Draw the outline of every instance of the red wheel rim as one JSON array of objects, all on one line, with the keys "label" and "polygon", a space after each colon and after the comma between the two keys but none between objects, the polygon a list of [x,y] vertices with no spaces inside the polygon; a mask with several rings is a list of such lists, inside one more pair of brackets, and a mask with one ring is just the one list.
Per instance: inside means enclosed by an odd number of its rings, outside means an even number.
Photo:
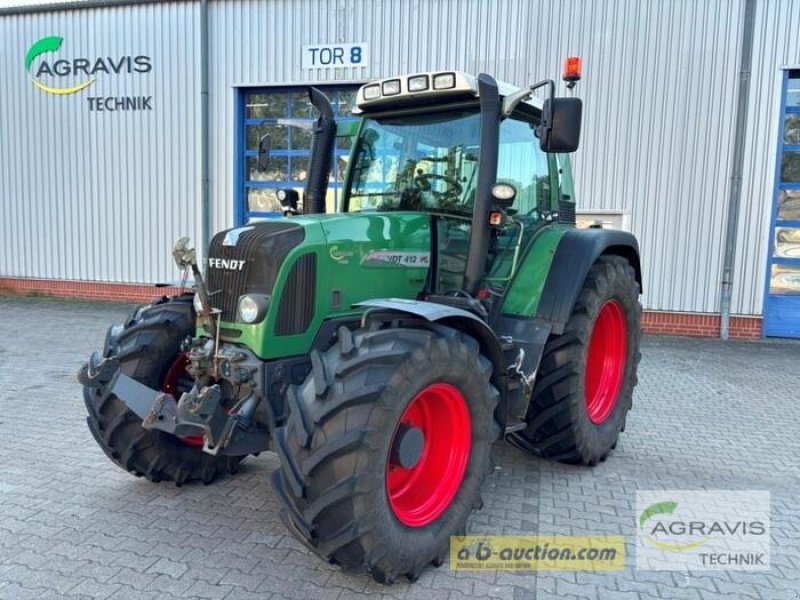
[{"label": "red wheel rim", "polygon": [[588,349],[585,382],[585,400],[588,414],[591,421],[596,424],[602,424],[613,412],[624,377],[627,352],[627,328],[623,308],[619,301],[613,299],[606,302],[601,308],[594,325]]},{"label": "red wheel rim", "polygon": [[[414,466],[406,468],[387,460],[386,480],[389,503],[398,520],[409,527],[423,527],[435,521],[450,505],[461,485],[467,468],[471,447],[471,420],[468,406],[461,392],[451,384],[437,383],[422,390],[407,407],[400,419],[400,424],[420,429],[424,437],[424,443],[420,457]],[[393,446],[398,431],[399,425],[391,441]]]},{"label": "red wheel rim", "polygon": [[[185,352],[178,355],[165,376],[161,389],[162,392],[169,393],[177,398],[178,394],[178,386],[181,379],[189,376],[187,369],[189,362],[188,356]],[[188,445],[198,447],[204,446],[204,435],[195,435],[193,436],[176,436],[182,441]]]}]

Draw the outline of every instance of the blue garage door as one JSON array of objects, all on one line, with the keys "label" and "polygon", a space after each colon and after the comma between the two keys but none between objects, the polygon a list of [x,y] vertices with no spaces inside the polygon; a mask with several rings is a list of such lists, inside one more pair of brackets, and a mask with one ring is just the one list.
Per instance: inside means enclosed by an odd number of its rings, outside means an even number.
[{"label": "blue garage door", "polygon": [[[310,125],[318,116],[309,101],[306,87],[271,87],[267,88],[240,88],[238,92],[237,125],[236,185],[234,214],[236,227],[242,225],[254,218],[274,216],[280,212],[280,205],[275,196],[277,190],[283,188],[295,188],[301,196],[307,173],[312,135],[310,129],[282,124],[278,120]],[[330,99],[338,121],[357,120],[352,114],[358,85],[318,86]],[[337,138],[334,163],[327,201],[327,211],[337,211],[339,204],[339,190],[350,148],[351,138]],[[266,134],[270,135],[272,148],[270,165],[266,171],[259,171],[256,166],[258,141]]]},{"label": "blue garage door", "polygon": [[800,337],[800,69],[784,71],[783,98],[781,109],[777,161],[775,192],[771,225],[764,314],[764,332],[765,336],[788,337]]}]

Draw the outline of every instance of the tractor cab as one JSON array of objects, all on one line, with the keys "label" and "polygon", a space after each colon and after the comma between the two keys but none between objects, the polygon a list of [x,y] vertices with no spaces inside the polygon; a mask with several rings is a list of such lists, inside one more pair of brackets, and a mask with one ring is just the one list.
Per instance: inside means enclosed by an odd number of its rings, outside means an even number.
[{"label": "tractor cab", "polygon": [[[512,276],[521,251],[540,227],[554,221],[574,224],[574,209],[570,163],[560,154],[576,149],[580,127],[580,99],[550,97],[544,101],[532,95],[534,89],[547,87],[552,97],[553,85],[549,80],[525,90],[482,75],[477,78],[459,72],[445,71],[409,75],[368,83],[358,91],[356,112],[362,119],[344,184],[344,211],[354,213],[397,211],[423,211],[431,214],[434,240],[432,261],[435,271],[429,293],[449,295],[470,295],[495,287],[497,293]],[[469,251],[472,243],[477,244],[477,256],[470,265]]]}]

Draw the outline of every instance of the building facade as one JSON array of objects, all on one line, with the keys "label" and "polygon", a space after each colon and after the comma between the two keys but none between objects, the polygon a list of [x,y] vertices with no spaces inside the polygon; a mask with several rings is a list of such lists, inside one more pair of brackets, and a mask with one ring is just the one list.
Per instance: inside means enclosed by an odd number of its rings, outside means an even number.
[{"label": "building facade", "polygon": [[[110,1],[0,9],[0,67],[5,78],[0,90],[0,289],[122,297],[153,294],[141,286],[177,279],[169,249],[181,234],[201,241],[204,235],[270,211],[276,187],[303,186],[311,134],[281,121],[313,119],[304,88],[312,83],[328,93],[340,117],[348,120],[359,83],[393,74],[448,69],[487,73],[521,87],[558,74],[565,55],[581,55],[585,72],[577,89],[585,104],[582,146],[573,157],[579,219],[630,229],[640,241],[643,262],[645,325],[652,331],[715,335],[719,330],[726,247],[732,248],[731,335],[800,335],[800,95],[800,37],[800,0],[242,0],[127,2]],[[256,140],[266,132],[272,134],[275,160],[266,174],[254,170]],[[334,179],[346,165],[347,141],[338,145]],[[203,149],[203,130],[208,131],[207,155]],[[338,202],[334,185],[329,207]]]}]

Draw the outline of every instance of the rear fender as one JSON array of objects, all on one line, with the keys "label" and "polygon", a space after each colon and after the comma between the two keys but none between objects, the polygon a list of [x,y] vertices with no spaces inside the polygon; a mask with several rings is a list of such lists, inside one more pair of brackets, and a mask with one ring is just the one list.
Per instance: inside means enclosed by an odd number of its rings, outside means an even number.
[{"label": "rear fender", "polygon": [[595,262],[603,255],[614,255],[626,258],[634,268],[641,293],[642,279],[638,244],[636,238],[630,233],[618,230],[596,229],[570,229],[561,237],[551,264],[537,309],[536,317],[551,324],[553,334],[557,335],[562,333],[588,273]]}]

